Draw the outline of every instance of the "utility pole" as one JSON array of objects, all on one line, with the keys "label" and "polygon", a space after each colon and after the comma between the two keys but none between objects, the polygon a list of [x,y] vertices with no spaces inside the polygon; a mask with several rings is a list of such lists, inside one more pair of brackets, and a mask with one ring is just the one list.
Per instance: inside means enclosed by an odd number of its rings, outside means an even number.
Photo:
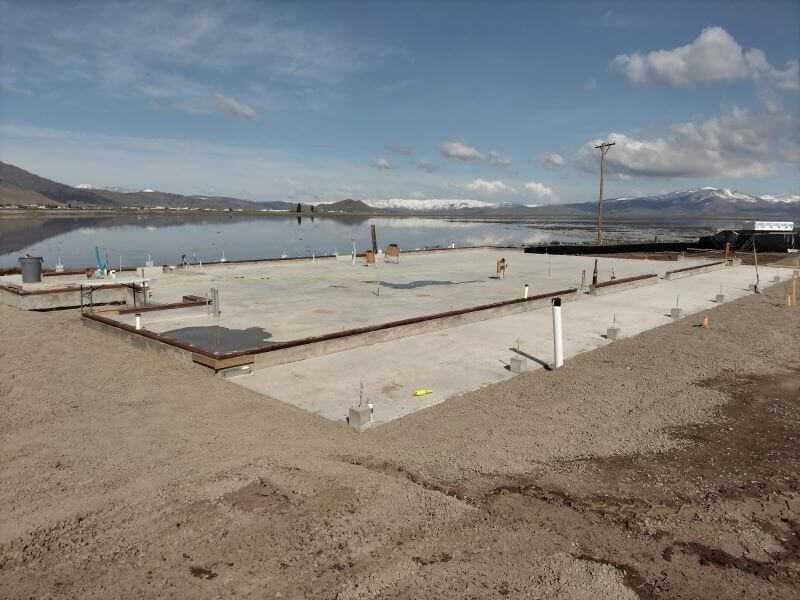
[{"label": "utility pole", "polygon": [[601,149],[600,186],[597,220],[597,244],[602,246],[602,224],[603,208],[604,186],[604,158],[611,146],[615,145],[615,142],[604,142],[599,145],[595,146],[595,149]]}]

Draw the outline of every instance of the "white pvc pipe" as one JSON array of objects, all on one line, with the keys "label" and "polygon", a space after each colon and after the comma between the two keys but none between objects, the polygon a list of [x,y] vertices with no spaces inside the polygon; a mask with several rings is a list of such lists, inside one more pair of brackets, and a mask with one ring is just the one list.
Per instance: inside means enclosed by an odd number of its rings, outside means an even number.
[{"label": "white pvc pipe", "polygon": [[140,330],[142,329],[141,320],[141,314],[135,314],[135,328],[136,330]]},{"label": "white pvc pipe", "polygon": [[554,343],[554,368],[559,368],[563,366],[563,340],[562,331],[561,308],[561,298],[554,298],[552,307]]},{"label": "white pvc pipe", "polygon": [[524,298],[527,299],[529,295],[529,288],[528,284],[525,284],[524,287]]}]

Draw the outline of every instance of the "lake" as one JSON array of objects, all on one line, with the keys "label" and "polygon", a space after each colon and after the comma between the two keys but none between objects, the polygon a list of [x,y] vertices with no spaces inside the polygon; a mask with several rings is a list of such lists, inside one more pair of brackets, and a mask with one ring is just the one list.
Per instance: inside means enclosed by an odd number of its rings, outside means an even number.
[{"label": "lake", "polygon": [[[595,224],[590,221],[531,219],[430,218],[408,217],[354,217],[238,216],[234,215],[186,216],[145,214],[141,215],[33,217],[0,217],[0,267],[18,266],[17,258],[25,254],[43,257],[46,267],[59,262],[69,269],[96,264],[94,247],[98,246],[110,265],[141,266],[150,258],[156,264],[175,264],[184,254],[192,261],[219,261],[223,256],[228,260],[334,253],[349,254],[354,240],[359,253],[371,247],[370,226],[376,224],[379,247],[394,243],[406,250],[431,247],[490,245],[520,245],[550,243],[580,243],[592,241],[596,236]],[[720,229],[738,226],[735,222],[686,220],[675,222],[606,222],[603,227],[607,240],[652,241],[656,236],[665,241],[692,240]]]}]

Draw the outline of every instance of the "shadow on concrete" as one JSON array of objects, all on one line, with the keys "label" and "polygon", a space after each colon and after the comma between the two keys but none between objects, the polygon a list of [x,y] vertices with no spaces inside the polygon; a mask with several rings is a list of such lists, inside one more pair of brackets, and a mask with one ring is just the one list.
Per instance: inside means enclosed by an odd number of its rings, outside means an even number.
[{"label": "shadow on concrete", "polygon": [[[512,347],[509,350],[538,364],[548,371],[552,371],[552,367],[546,362],[527,353],[516,348]],[[508,368],[510,369],[510,365]]]},{"label": "shadow on concrete", "polygon": [[420,280],[402,284],[381,281],[381,287],[387,287],[391,289],[414,289],[422,287],[441,285],[456,285],[481,282],[476,280],[459,282],[432,280]]}]

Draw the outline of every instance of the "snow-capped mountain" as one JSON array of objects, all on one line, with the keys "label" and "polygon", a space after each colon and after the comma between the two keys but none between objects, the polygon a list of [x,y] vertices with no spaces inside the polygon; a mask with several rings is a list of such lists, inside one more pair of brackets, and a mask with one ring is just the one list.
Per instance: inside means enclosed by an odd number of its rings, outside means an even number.
[{"label": "snow-capped mountain", "polygon": [[687,205],[720,204],[739,205],[746,204],[756,205],[760,203],[780,203],[785,204],[800,203],[800,195],[783,194],[776,196],[765,195],[755,196],[725,188],[704,187],[696,189],[672,192],[660,195],[632,198],[625,197],[607,200],[612,203],[647,202],[652,204],[675,205]]},{"label": "snow-capped mountain", "polygon": [[115,192],[122,193],[149,192],[155,191],[150,189],[138,190],[124,187],[114,186],[95,186],[91,184],[80,184],[75,186],[75,188],[80,189]]},{"label": "snow-capped mountain", "polygon": [[800,195],[794,194],[784,193],[786,194],[770,195],[763,195],[759,197],[762,199],[770,202],[783,203],[800,203]]},{"label": "snow-capped mountain", "polygon": [[391,199],[370,199],[362,201],[369,206],[377,209],[426,211],[455,210],[481,208],[495,208],[506,205],[471,199],[410,199],[395,198]]},{"label": "snow-capped mountain", "polygon": [[[795,219],[800,216],[800,196],[788,194],[777,196],[756,196],[724,188],[703,187],[696,189],[672,192],[653,196],[610,198],[604,202],[604,213],[610,216],[685,217],[699,216],[711,218],[721,217],[748,216],[768,218],[789,217]],[[542,215],[587,216],[597,214],[597,201],[580,203],[544,206],[532,210],[533,214]]]}]

